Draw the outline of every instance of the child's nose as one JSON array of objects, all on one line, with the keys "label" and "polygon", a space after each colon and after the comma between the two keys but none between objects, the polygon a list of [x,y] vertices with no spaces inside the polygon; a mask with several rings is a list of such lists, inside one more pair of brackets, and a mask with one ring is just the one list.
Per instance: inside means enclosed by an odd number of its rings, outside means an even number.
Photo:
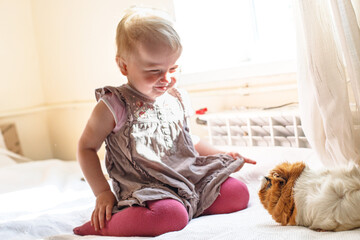
[{"label": "child's nose", "polygon": [[162,74],[161,79],[162,81],[170,83],[171,82],[171,78],[172,74],[168,72],[164,72],[166,73]]}]

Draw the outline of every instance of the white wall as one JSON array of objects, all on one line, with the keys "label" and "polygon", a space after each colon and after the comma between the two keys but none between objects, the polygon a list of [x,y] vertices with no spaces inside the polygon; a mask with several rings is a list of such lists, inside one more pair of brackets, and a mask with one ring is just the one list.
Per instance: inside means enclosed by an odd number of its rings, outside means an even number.
[{"label": "white wall", "polygon": [[[0,115],[13,112],[15,110],[20,110],[45,104],[43,89],[40,77],[40,73],[39,58],[36,43],[32,18],[31,0],[0,0],[0,93]],[[45,113],[36,113],[31,115],[26,115],[7,117],[0,117],[0,124],[12,122],[16,123],[17,130],[22,143],[23,152],[28,156],[37,159],[51,156],[51,151],[48,132],[48,127]]]},{"label": "white wall", "polygon": [[1,99],[3,100],[0,107],[2,111],[23,108],[30,106],[34,106],[42,104],[44,100],[44,96],[39,74],[39,60],[38,53],[36,46],[32,17],[30,0],[0,0],[0,31],[1,35],[0,40],[0,65],[1,67],[0,76],[2,84],[0,90]]}]

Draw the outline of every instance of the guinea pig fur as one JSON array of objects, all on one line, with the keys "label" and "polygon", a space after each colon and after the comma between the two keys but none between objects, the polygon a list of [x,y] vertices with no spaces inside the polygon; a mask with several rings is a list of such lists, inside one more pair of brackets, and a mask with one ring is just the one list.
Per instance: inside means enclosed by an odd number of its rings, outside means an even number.
[{"label": "guinea pig fur", "polygon": [[360,172],[358,167],[354,166],[328,170],[312,170],[302,162],[291,164],[286,162],[277,166],[262,180],[260,190],[258,194],[261,202],[264,207],[271,215],[274,220],[282,225],[296,225],[308,227],[315,230],[336,231],[348,230],[360,227]]}]

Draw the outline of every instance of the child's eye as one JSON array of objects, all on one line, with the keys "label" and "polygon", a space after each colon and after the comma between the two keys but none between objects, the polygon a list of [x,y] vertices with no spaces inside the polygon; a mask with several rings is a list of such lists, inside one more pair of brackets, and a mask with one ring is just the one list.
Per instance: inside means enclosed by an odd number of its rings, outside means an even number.
[{"label": "child's eye", "polygon": [[171,68],[169,71],[169,73],[173,73],[176,72],[177,68],[178,67],[173,67],[175,68]]},{"label": "child's eye", "polygon": [[154,69],[153,70],[149,70],[148,72],[153,73],[159,73],[160,71],[161,70]]},{"label": "child's eye", "polygon": [[177,71],[179,68],[179,66],[177,65],[169,69],[169,73],[173,73]]}]

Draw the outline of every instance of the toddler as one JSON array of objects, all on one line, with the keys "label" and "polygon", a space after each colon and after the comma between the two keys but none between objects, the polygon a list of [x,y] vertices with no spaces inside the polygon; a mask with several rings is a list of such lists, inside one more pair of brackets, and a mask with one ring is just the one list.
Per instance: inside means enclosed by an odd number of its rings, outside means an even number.
[{"label": "toddler", "polygon": [[[129,236],[155,236],[171,231],[177,231],[183,229],[191,219],[202,215],[228,213],[241,210],[247,207],[249,196],[248,190],[245,184],[228,176],[238,170],[246,163],[256,164],[255,161],[242,157],[238,152],[225,153],[214,148],[201,140],[193,144],[186,121],[189,116],[189,108],[186,102],[186,95],[174,86],[179,68],[177,61],[180,56],[182,48],[179,37],[168,18],[157,11],[149,9],[131,8],[118,24],[116,39],[117,47],[116,61],[122,74],[127,77],[127,84],[117,87],[106,87],[96,90],[97,103],[83,132],[78,144],[78,160],[84,175],[96,197],[96,204],[90,221],[74,229],[74,233],[80,235]],[[112,190],[102,172],[97,152],[104,140],[106,145],[106,167],[112,182]]]}]

